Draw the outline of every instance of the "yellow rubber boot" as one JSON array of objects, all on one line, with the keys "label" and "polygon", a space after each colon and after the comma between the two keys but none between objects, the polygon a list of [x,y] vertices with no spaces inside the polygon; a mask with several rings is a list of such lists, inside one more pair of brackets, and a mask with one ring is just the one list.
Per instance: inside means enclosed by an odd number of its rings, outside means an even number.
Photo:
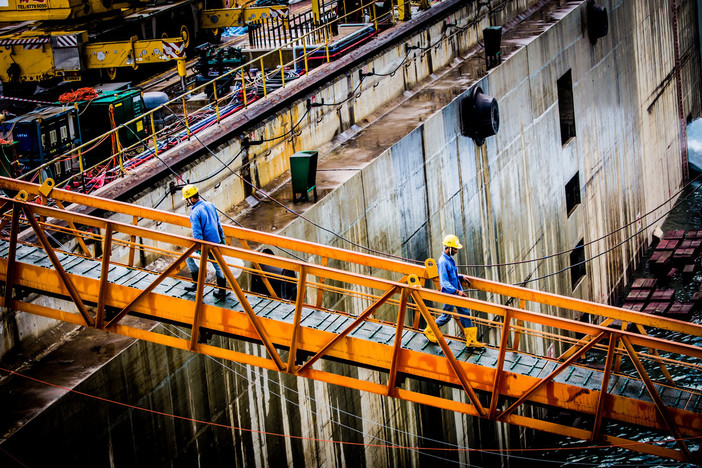
[{"label": "yellow rubber boot", "polygon": [[426,336],[426,337],[430,342],[434,343],[438,343],[438,341],[431,328],[428,324],[424,332]]},{"label": "yellow rubber boot", "polygon": [[466,328],[463,328],[464,333],[466,338],[466,347],[474,347],[478,348],[487,346],[484,343],[477,341],[477,327],[470,327]]}]

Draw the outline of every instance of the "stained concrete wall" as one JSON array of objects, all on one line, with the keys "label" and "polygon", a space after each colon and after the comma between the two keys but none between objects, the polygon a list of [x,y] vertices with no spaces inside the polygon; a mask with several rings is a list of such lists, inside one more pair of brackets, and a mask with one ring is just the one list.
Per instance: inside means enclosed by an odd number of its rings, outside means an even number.
[{"label": "stained concrete wall", "polygon": [[[510,57],[479,83],[485,91],[498,99],[502,115],[500,132],[482,147],[459,135],[458,99],[433,116],[307,212],[307,217],[331,228],[354,241],[406,257],[438,256],[440,238],[449,231],[458,234],[466,244],[458,263],[485,264],[539,258],[555,252],[569,252],[580,239],[590,242],[651,211],[652,220],[659,223],[681,183],[681,140],[678,116],[670,8],[657,2],[606,2],[610,16],[610,33],[593,47],[587,39],[584,3],[573,2],[552,13],[563,17],[538,37],[507,45]],[[516,442],[515,429],[460,415],[274,373],[228,364],[226,368],[205,358],[137,342],[103,373],[87,380],[79,390],[160,410],[226,425],[314,438],[379,443],[375,437],[402,445],[434,445],[411,434],[417,434],[469,447],[492,446],[498,441]],[[67,452],[67,440],[56,439],[57,448],[76,462],[93,459],[106,464],[265,465],[276,463],[303,465],[417,465],[438,462],[410,451],[346,446],[224,429],[128,410],[108,408],[83,401],[62,402],[23,429],[5,445],[9,449],[31,443],[42,426],[60,414],[73,441],[87,434],[102,436],[89,452]],[[568,274],[552,275],[532,285],[540,289],[607,302],[624,281],[651,232],[647,217],[640,227],[636,224],[586,248],[587,258],[608,250],[629,236],[635,240],[588,262],[586,277],[573,288]],[[681,36],[684,115],[700,113],[698,37]],[[471,274],[516,283],[569,267],[567,256],[503,268],[474,269]],[[569,69],[572,74],[577,137],[561,145],[556,81]],[[569,216],[565,207],[565,184],[579,171],[582,203]],[[334,244],[328,233],[312,234],[299,219],[286,228],[283,234]],[[678,19],[684,31],[696,21],[695,2],[681,2]],[[444,456],[475,464],[494,461],[462,453]],[[369,370],[348,370],[355,376],[378,380]],[[466,400],[457,390],[435,389],[458,400]],[[319,135],[321,129],[310,123],[309,135]],[[291,112],[288,122],[295,122],[300,110]],[[224,202],[213,188],[209,197]],[[352,84],[333,96],[344,97]],[[254,349],[256,345],[238,344],[240,348]]]}]

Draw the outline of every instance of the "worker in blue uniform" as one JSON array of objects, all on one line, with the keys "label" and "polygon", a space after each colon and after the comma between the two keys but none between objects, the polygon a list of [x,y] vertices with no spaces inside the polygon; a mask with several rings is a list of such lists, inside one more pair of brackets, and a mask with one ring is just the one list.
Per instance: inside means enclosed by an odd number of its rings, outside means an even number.
[{"label": "worker in blue uniform", "polygon": [[[461,282],[469,283],[465,276],[458,274],[457,267],[453,258],[462,247],[457,236],[451,234],[446,236],[443,240],[444,252],[437,262],[441,291],[444,293],[457,295],[463,297],[467,296],[462,287]],[[441,326],[449,322],[452,316],[449,312],[453,311],[454,307],[460,316],[459,323],[466,339],[466,346],[471,347],[483,347],[486,345],[477,340],[477,329],[470,318],[471,310],[447,304],[443,308],[444,312],[436,321],[436,325]],[[435,343],[439,342],[428,324],[424,332],[428,340]]]},{"label": "worker in blue uniform", "polygon": [[[200,199],[198,190],[194,185],[190,184],[182,187],[182,194],[183,198],[192,208],[190,219],[192,230],[192,234],[195,239],[202,240],[214,243],[224,243],[224,236],[218,213],[216,209],[212,203]],[[229,292],[225,289],[227,285],[226,279],[218,263],[213,261],[212,263],[215,269],[217,284],[219,288],[214,292],[214,296],[220,300],[226,297]],[[199,265],[192,258],[188,257],[186,261],[191,273],[193,281],[198,282]],[[196,283],[185,288],[187,291],[196,291]],[[209,259],[215,259],[210,252]]]}]

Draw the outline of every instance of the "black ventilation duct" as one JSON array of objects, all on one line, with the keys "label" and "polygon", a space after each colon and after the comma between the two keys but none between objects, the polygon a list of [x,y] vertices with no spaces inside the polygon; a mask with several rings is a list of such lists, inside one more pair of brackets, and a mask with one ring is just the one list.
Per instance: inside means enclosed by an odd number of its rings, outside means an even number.
[{"label": "black ventilation duct", "polygon": [[608,17],[606,8],[603,6],[595,4],[594,1],[589,1],[587,5],[587,22],[588,34],[590,41],[593,45],[596,44],[598,38],[605,37],[608,33]]},{"label": "black ventilation duct", "polygon": [[482,88],[475,86],[468,97],[464,98],[460,104],[461,122],[461,132],[463,136],[473,138],[476,144],[480,146],[484,144],[486,138],[496,134],[499,129],[499,109],[496,99],[483,93]]}]

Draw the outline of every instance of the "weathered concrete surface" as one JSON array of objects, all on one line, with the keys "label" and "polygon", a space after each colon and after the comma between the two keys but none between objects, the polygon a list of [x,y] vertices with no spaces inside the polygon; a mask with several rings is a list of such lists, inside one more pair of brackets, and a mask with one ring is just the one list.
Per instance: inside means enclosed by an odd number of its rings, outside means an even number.
[{"label": "weathered concrete surface", "polygon": [[[280,180],[289,177],[289,156],[297,150],[319,148],[324,156],[324,145],[335,146],[339,140],[329,141],[350,130],[349,138],[360,128],[367,126],[374,113],[383,113],[382,109],[395,99],[475,44],[477,39],[476,31],[490,23],[488,11],[456,1],[446,1],[434,5],[431,10],[415,17],[353,51],[339,63],[332,62],[315,69],[308,78],[293,83],[264,100],[252,104],[246,112],[238,114],[168,152],[161,154],[159,159],[143,166],[140,170],[101,189],[96,195],[112,198],[131,196],[128,201],[141,205],[185,212],[186,208],[178,191],[172,192],[171,184],[181,184],[183,180],[208,180],[199,184],[200,191],[221,209],[227,211],[237,207],[253,190],[244,180],[252,181],[257,187],[277,186]],[[29,344],[54,326],[52,321],[25,314],[4,314],[0,324],[5,332],[0,337],[0,357],[19,343]],[[503,22],[539,4],[545,0],[514,0],[493,15],[494,21]],[[358,92],[359,73],[364,70],[387,74],[404,62],[406,56],[412,59],[392,75],[364,79],[366,90]],[[243,150],[240,138],[245,136],[255,139],[269,139],[265,144]],[[343,105],[314,108],[307,112],[308,101],[332,103],[346,101]],[[449,34],[445,41],[445,22],[461,25],[460,34]],[[116,221],[132,224],[132,220],[103,213]],[[294,138],[277,138],[295,128]],[[405,50],[410,46],[426,47],[430,44],[436,47],[425,49]],[[233,170],[223,169],[222,162],[228,163]],[[141,222],[139,226],[154,227],[149,223]],[[213,157],[204,145],[218,155]],[[189,235],[184,228],[178,234]],[[174,173],[183,177],[177,180]]]},{"label": "weathered concrete surface", "polygon": [[[500,133],[480,148],[458,134],[457,98],[444,107],[430,108],[437,96],[457,97],[478,77],[469,74],[481,64],[454,64],[455,91],[438,79],[400,107],[429,108],[427,115],[413,119],[408,112],[385,120],[391,128],[406,125],[411,132],[406,136],[365,124],[385,112],[364,110],[367,102],[382,85],[362,91],[360,97],[329,113],[315,107],[300,138],[325,138],[325,122],[335,121],[337,139],[349,138],[341,149],[323,152],[320,179],[326,197],[306,210],[306,217],[358,243],[399,255],[420,259],[438,254],[438,242],[447,231],[459,234],[466,245],[458,262],[481,264],[539,258],[555,252],[569,252],[581,237],[588,243],[653,210],[652,217],[659,222],[670,202],[657,209],[681,184],[679,128],[672,41],[670,36],[671,12],[664,4],[641,2],[608,3],[611,33],[592,47],[586,37],[583,2],[572,2],[544,11],[528,30],[517,29],[503,41],[510,57],[479,84],[499,101],[502,116]],[[416,437],[413,433],[470,447],[489,446],[511,438],[511,428],[357,392],[252,369],[241,370],[249,379],[190,355],[138,343],[141,370],[131,368],[136,354],[125,354],[109,366],[126,366],[124,371],[111,368],[80,385],[82,391],[119,396],[162,411],[172,406],[174,413],[229,425],[310,437],[377,442],[373,435],[403,445],[433,445]],[[104,419],[81,434],[107,434],[92,455],[102,462],[109,452],[125,459],[116,464],[166,462],[208,465],[223,462],[243,465],[281,463],[328,465],[416,465],[437,461],[408,451],[379,448],[360,449],[323,442],[292,440],[238,431],[213,429],[169,419],[163,420],[130,412]],[[612,296],[653,229],[644,222],[639,237],[589,264],[586,277],[572,290],[568,274],[551,276],[534,285],[540,289],[604,300]],[[299,220],[290,223],[268,204],[261,204],[252,224],[300,237],[343,246],[342,241]],[[567,256],[504,268],[469,270],[473,274],[514,283],[569,267]],[[682,37],[685,114],[699,115],[699,57],[694,35]],[[569,69],[573,76],[577,137],[561,146],[556,81]],[[566,213],[564,187],[576,171],[580,172],[582,203],[570,216]],[[314,98],[340,103],[357,85],[353,73],[335,90],[317,93]],[[32,438],[29,428],[39,428],[52,413],[45,413],[2,446],[24,449]],[[586,257],[606,251],[637,231],[636,225],[586,249]],[[276,186],[274,150],[252,172]],[[417,54],[402,75],[429,76],[429,56]],[[681,31],[695,28],[694,2],[680,2]],[[105,413],[106,409],[91,407],[85,412],[74,404],[77,432],[89,415]],[[139,377],[133,373],[152,368],[143,359],[168,364],[168,372]],[[405,52],[390,52],[375,72],[393,70]],[[235,196],[213,183],[208,198],[231,203]],[[130,384],[145,386],[132,394],[120,391],[122,375],[128,372]],[[486,463],[478,454],[444,455],[463,462]],[[305,111],[299,109],[287,115],[289,129]],[[302,393],[283,388],[287,400],[278,398],[276,381]],[[167,447],[157,433],[163,432],[176,438]],[[274,196],[289,197],[290,189],[284,186]],[[340,409],[364,417],[363,421],[341,414]],[[438,388],[461,400],[460,391]],[[339,422],[362,431],[366,436],[339,426]],[[207,174],[199,165],[192,173]]]}]

